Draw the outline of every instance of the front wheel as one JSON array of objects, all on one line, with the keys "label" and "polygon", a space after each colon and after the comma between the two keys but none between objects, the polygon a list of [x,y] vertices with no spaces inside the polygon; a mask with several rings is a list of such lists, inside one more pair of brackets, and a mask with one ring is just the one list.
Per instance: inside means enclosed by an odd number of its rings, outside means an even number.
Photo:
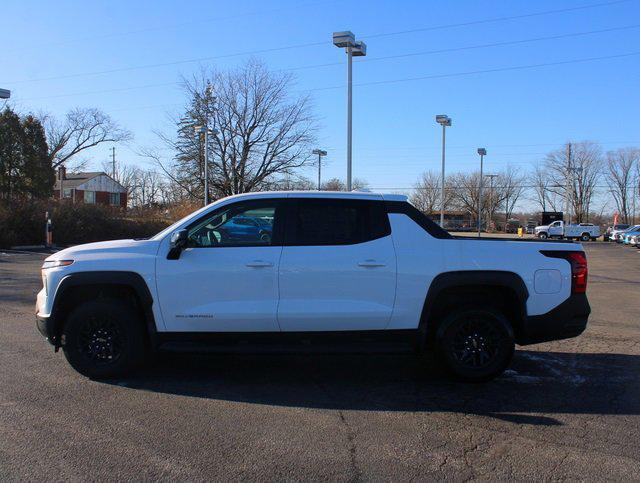
[{"label": "front wheel", "polygon": [[67,360],[76,371],[90,378],[106,378],[120,376],[138,367],[144,359],[145,349],[143,326],[134,310],[129,306],[117,300],[93,300],[84,303],[72,311],[64,325],[62,343],[63,350]]},{"label": "front wheel", "polygon": [[537,236],[541,239],[546,239],[548,238],[548,234],[544,232],[542,232]]},{"label": "front wheel", "polygon": [[589,233],[583,233],[580,238],[582,240],[580,241],[586,242],[591,240],[591,237]]},{"label": "front wheel", "polygon": [[515,348],[514,332],[503,314],[491,308],[468,308],[458,310],[452,313],[443,320],[437,332],[437,347],[440,358],[449,372],[456,378],[471,382],[481,382],[490,380],[501,374],[508,366],[513,356]]}]

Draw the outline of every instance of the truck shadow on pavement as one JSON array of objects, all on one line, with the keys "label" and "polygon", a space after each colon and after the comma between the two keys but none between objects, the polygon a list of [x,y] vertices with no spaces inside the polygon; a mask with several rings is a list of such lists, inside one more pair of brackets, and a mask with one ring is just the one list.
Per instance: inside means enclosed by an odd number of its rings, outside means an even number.
[{"label": "truck shadow on pavement", "polygon": [[465,384],[451,381],[432,360],[397,355],[266,355],[251,356],[164,354],[154,364],[131,378],[110,383],[135,389],[167,394],[265,405],[342,410],[431,412],[450,412],[481,415],[519,424],[545,425],[550,426],[563,424],[549,414],[589,414],[640,415],[640,356],[617,354],[569,353],[518,351],[510,368],[499,378],[486,384]]}]

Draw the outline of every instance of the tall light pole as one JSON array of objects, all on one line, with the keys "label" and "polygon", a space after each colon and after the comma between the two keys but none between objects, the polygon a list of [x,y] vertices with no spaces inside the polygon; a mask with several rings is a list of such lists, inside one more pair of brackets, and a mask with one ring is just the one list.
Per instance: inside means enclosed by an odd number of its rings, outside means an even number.
[{"label": "tall light pole", "polygon": [[480,178],[479,183],[478,204],[477,219],[478,237],[482,236],[481,235],[481,228],[482,218],[481,214],[482,208],[482,200],[483,178],[483,159],[487,152],[485,148],[478,148],[477,152],[480,156]]},{"label": "tall light pole", "polygon": [[451,118],[446,115],[436,115],[436,122],[442,126],[442,161],[441,184],[441,199],[440,226],[444,228],[444,218],[445,196],[445,139],[446,127],[451,126],[452,122]]},{"label": "tall light pole", "polygon": [[357,56],[366,56],[366,45],[364,42],[355,40],[355,36],[351,31],[333,32],[333,43],[336,47],[345,48],[347,55],[347,191],[351,191],[352,187],[352,57]]},{"label": "tall light pole", "polygon": [[488,214],[487,229],[488,231],[488,229],[491,224],[492,213],[493,193],[493,179],[499,176],[496,174],[489,174],[484,176],[490,178],[490,198]]},{"label": "tall light pole", "polygon": [[320,191],[321,187],[321,165],[322,157],[327,155],[327,151],[318,149],[313,149],[312,153],[318,156],[318,191]]},{"label": "tall light pole", "polygon": [[216,135],[218,131],[214,128],[209,129],[205,126],[197,125],[193,127],[195,131],[198,135],[203,135],[204,149],[203,147],[204,167],[204,206],[207,206],[209,204],[208,169],[208,135],[211,134]]}]

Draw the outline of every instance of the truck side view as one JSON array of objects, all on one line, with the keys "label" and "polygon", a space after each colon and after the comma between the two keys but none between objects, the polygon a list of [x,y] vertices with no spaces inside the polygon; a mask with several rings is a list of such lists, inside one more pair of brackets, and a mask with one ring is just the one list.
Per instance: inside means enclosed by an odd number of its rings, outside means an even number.
[{"label": "truck side view", "polygon": [[244,194],[222,199],[188,216],[149,239],[109,241],[70,247],[47,258],[42,268],[43,289],[37,294],[37,328],[57,350],[61,347],[67,360],[78,372],[95,379],[126,374],[142,364],[150,352],[161,350],[203,350],[224,352],[274,350],[335,351],[373,349],[383,346],[420,353],[431,350],[454,377],[470,381],[484,381],[501,374],[510,362],[516,346],[574,337],[584,332],[590,310],[586,295],[587,263],[583,248],[576,243],[455,238],[425,217],[402,196],[365,193],[277,192]]},{"label": "truck side view", "polygon": [[579,239],[582,241],[596,240],[600,235],[600,227],[589,223],[571,224],[573,225],[565,224],[561,219],[548,225],[536,226],[534,232],[537,237],[543,239],[551,238],[566,239]]}]

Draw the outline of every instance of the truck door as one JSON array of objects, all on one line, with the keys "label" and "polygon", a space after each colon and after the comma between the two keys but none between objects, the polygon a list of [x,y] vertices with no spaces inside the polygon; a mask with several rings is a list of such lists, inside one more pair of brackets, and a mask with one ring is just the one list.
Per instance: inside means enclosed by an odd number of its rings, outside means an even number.
[{"label": "truck door", "polygon": [[[225,205],[193,222],[188,229],[188,246],[177,260],[167,260],[168,243],[164,242],[158,254],[156,265],[156,279],[160,307],[167,330],[184,332],[191,331],[210,332],[279,331],[277,320],[278,290],[278,269],[282,248],[283,201],[279,199],[258,199],[241,201]],[[257,226],[263,227],[258,232]]]},{"label": "truck door", "polygon": [[562,221],[554,221],[549,227],[549,236],[552,236],[559,237],[563,236],[563,230]]},{"label": "truck door", "polygon": [[284,245],[279,270],[280,299],[278,309],[278,321],[282,331],[335,331],[384,329],[389,322],[394,306],[396,279],[396,261],[388,217],[382,200],[358,199],[301,198],[288,199],[287,220]]}]

